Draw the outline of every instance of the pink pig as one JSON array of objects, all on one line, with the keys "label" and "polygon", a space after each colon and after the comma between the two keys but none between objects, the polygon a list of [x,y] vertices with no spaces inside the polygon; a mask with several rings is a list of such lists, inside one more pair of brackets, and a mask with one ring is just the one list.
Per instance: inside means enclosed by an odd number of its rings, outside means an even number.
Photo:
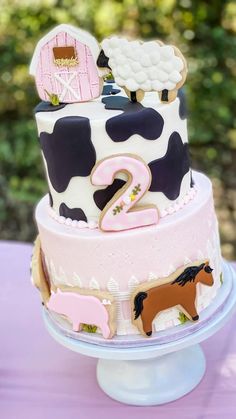
[{"label": "pink pig", "polygon": [[85,323],[86,324],[95,325],[101,329],[104,338],[109,338],[110,334],[110,329],[108,325],[109,319],[108,312],[105,307],[103,303],[97,297],[93,296],[89,296],[71,292],[63,292],[58,288],[56,293],[52,293],[48,302],[47,307],[51,310],[59,314],[65,315],[71,320],[73,327],[74,331],[81,331],[81,324]]}]

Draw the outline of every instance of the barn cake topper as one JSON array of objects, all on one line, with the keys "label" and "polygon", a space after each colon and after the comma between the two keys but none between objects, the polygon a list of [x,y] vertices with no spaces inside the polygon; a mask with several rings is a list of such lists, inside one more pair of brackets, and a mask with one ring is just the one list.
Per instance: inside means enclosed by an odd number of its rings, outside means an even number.
[{"label": "barn cake topper", "polygon": [[35,77],[38,94],[43,101],[49,101],[53,104],[81,102],[93,100],[101,95],[103,86],[103,77],[112,72],[116,83],[124,89],[131,102],[142,101],[145,92],[157,91],[162,102],[169,103],[175,99],[179,88],[184,84],[187,73],[186,61],[179,49],[171,45],[165,45],[160,40],[144,42],[138,40],[132,41],[115,36],[103,40],[100,47],[95,37],[83,30],[66,24],[61,24],[53,29],[40,40],[35,49],[30,67],[30,74]]},{"label": "barn cake topper", "polygon": [[123,87],[127,95],[133,102],[140,101],[143,99],[145,92],[157,91],[162,102],[167,103],[172,101],[176,98],[179,88],[184,84],[187,73],[187,68],[185,59],[179,49],[171,45],[164,45],[160,40],[154,41],[142,42],[137,40],[132,41],[114,36],[103,40],[102,43],[102,48],[97,61],[97,65],[102,68],[108,68],[112,73],[116,82],[119,86]]},{"label": "barn cake topper", "polygon": [[37,90],[40,97],[43,101],[50,101],[55,105],[62,103],[71,103],[88,101],[99,97],[102,91],[103,84],[103,80],[102,76],[108,72],[97,67],[96,62],[100,52],[100,48],[98,42],[92,35],[85,31],[67,24],[63,24],[54,28],[39,41],[34,52],[30,67],[30,74],[35,77]]}]

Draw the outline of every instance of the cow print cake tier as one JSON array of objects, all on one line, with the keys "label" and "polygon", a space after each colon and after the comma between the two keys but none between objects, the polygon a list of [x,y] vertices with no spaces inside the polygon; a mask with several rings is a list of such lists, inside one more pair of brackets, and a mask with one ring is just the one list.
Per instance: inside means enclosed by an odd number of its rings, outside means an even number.
[{"label": "cow print cake tier", "polygon": [[[215,215],[211,184],[207,176],[191,171],[188,145],[187,120],[184,92],[180,88],[186,79],[187,69],[185,59],[177,48],[158,41],[143,42],[126,40],[114,37],[99,44],[90,34],[68,25],[60,25],[43,38],[37,45],[31,66],[31,72],[36,78],[37,89],[43,101],[34,109],[38,132],[39,144],[44,162],[49,192],[38,204],[35,215],[39,233],[35,243],[32,261],[32,279],[38,289],[46,309],[69,330],[76,332],[78,337],[95,333],[100,334],[105,339],[111,339],[116,335],[142,334],[148,339],[152,334],[188,321],[198,322],[202,312],[213,300],[222,282],[221,258],[217,219]],[[103,84],[103,78],[112,68],[114,80]]]},{"label": "cow print cake tier", "polygon": [[51,200],[50,204],[56,215],[74,220],[89,222],[97,222],[101,212],[115,193],[124,186],[127,176],[123,173],[117,173],[112,184],[106,187],[93,185],[90,181],[91,172],[97,162],[111,155],[127,153],[140,156],[144,160],[151,172],[152,178],[148,191],[142,199],[143,204],[156,204],[161,218],[179,209],[194,196],[196,191],[191,182],[191,174],[188,145],[187,128],[187,123],[181,112],[181,101],[179,97],[167,106],[160,103],[155,93],[147,93],[142,103],[131,103],[121,92],[115,96],[102,97],[91,102],[68,104],[64,107],[55,111],[36,111],[36,119],[39,136],[39,141],[45,164]]}]

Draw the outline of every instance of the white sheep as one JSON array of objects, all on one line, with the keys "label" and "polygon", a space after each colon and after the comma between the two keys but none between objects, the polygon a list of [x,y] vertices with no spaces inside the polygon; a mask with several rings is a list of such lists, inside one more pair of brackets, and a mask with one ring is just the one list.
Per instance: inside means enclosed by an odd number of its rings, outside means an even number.
[{"label": "white sheep", "polygon": [[158,91],[161,102],[171,102],[176,98],[178,90],[183,84],[186,78],[187,71],[185,59],[179,49],[171,45],[165,45],[160,41],[151,41],[145,42],[137,41],[128,41],[127,39],[116,37],[104,39],[101,44],[102,49],[97,61],[98,66],[103,68],[105,67],[110,68],[117,84],[123,88],[132,101],[140,101],[144,98],[144,93],[150,91]]}]

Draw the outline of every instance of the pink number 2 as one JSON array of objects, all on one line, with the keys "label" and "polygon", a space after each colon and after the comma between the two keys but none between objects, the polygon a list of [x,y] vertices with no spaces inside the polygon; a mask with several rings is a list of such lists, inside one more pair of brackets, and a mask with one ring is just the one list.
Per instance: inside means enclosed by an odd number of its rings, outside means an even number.
[{"label": "pink number 2", "polygon": [[102,231],[120,231],[158,223],[158,211],[155,205],[146,205],[133,208],[135,204],[139,201],[149,188],[151,181],[151,173],[149,168],[144,161],[140,158],[131,154],[120,154],[111,156],[100,161],[96,164],[91,174],[91,184],[98,186],[105,186],[112,184],[117,173],[121,172],[125,173],[128,177],[126,184],[120,189],[119,189],[105,207],[101,213],[99,221],[99,226]]}]

